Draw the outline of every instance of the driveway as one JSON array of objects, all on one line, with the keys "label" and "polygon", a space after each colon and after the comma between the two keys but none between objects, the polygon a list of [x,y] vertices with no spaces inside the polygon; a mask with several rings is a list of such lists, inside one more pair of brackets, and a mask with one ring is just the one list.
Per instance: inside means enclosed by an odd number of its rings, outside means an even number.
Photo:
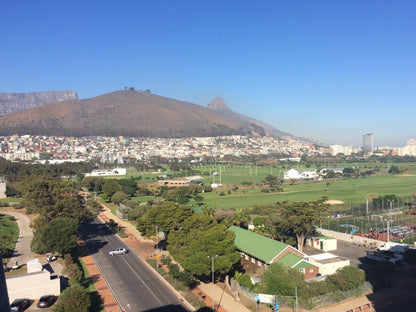
[{"label": "driveway", "polygon": [[21,265],[26,264],[28,260],[32,259],[32,253],[30,249],[30,245],[33,237],[33,232],[30,226],[30,220],[25,214],[17,212],[13,212],[0,210],[0,213],[9,215],[14,216],[17,222],[19,229],[19,236],[12,256],[9,263],[8,262],[8,267],[10,267],[17,261]]}]

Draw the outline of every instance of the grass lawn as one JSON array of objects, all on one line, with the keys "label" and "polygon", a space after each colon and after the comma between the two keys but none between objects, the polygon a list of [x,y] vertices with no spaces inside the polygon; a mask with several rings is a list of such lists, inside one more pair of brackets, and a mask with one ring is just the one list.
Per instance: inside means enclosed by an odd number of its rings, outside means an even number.
[{"label": "grass lawn", "polygon": [[15,245],[19,235],[19,229],[16,221],[13,216],[5,215],[0,213],[0,244],[3,258],[3,262],[8,262],[11,255],[15,247]]},{"label": "grass lawn", "polygon": [[9,203],[22,202],[23,200],[23,198],[16,198],[13,197],[9,198],[4,198],[0,199],[0,202],[5,203]]},{"label": "grass lawn", "polygon": [[[226,209],[273,205],[278,201],[313,201],[325,196],[330,199],[343,201],[346,205],[350,203],[365,203],[368,196],[375,193],[379,195],[394,194],[404,200],[410,201],[412,194],[416,189],[416,176],[386,175],[388,176],[376,176],[365,178],[354,179],[295,185],[284,186],[284,191],[280,193],[263,193],[257,188],[251,188],[243,190],[233,191],[229,195],[227,190],[214,189],[213,192],[204,194],[205,201],[214,207],[222,207]],[[220,196],[221,191],[225,192],[225,196]]]}]

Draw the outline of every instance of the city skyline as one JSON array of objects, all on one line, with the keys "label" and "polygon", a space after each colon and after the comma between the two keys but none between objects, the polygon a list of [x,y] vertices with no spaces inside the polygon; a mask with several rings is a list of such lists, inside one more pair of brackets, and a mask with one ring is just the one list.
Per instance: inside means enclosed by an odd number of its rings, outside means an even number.
[{"label": "city skyline", "polygon": [[205,106],[217,96],[221,96],[231,110],[267,123],[283,131],[332,144],[362,146],[362,133],[374,133],[374,146],[404,146],[407,140],[415,136],[411,129],[412,117],[416,112],[413,88],[416,76],[416,58],[413,52],[416,46],[414,13],[416,4],[411,0],[394,2],[389,1],[367,2],[300,1],[296,2],[261,1],[254,3],[248,1],[206,2],[182,1],[173,2],[97,1],[28,2],[6,1],[0,13],[0,38],[6,48],[0,50],[0,92],[29,92],[53,90],[76,90],[80,98],[88,98],[128,87],[139,89],[149,89],[156,94]]}]

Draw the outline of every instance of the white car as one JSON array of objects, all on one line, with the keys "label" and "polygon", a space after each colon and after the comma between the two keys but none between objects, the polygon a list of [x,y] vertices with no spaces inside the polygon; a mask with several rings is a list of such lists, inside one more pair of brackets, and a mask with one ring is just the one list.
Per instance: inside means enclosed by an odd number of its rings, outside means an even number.
[{"label": "white car", "polygon": [[109,252],[109,255],[113,256],[116,255],[125,254],[127,253],[127,249],[123,247],[119,247],[119,248],[114,249]]}]

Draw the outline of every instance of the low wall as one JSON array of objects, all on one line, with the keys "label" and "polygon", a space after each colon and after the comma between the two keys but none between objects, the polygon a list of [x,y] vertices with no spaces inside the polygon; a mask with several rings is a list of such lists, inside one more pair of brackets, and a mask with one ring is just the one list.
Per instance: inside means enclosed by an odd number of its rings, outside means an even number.
[{"label": "low wall", "polygon": [[[338,239],[344,241],[353,243],[351,242],[365,243],[363,242],[371,243],[375,243],[378,245],[380,245],[387,242],[361,236],[353,235],[348,234],[330,230],[320,228],[316,230],[322,234],[322,235]],[[391,247],[392,246],[398,245],[398,243],[392,242],[390,241],[389,243]]]}]

